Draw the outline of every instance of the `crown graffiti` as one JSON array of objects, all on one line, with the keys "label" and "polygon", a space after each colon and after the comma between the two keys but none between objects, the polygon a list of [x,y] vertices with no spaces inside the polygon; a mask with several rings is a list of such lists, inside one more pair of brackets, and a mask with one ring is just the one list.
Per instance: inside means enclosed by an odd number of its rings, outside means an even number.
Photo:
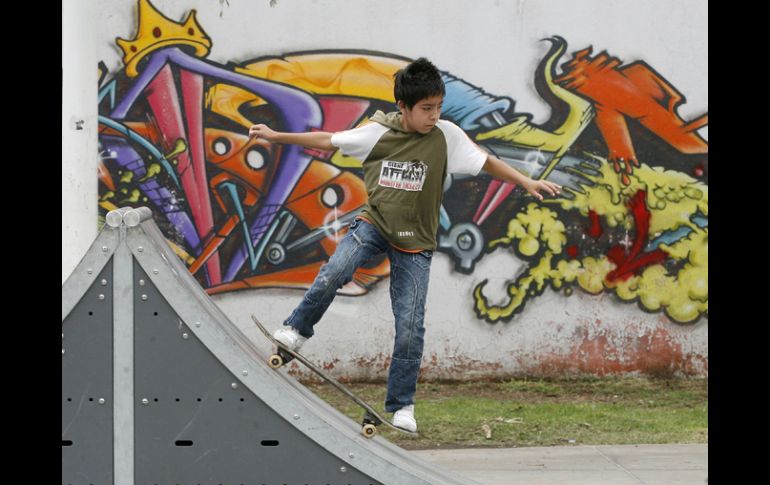
[{"label": "crown graffiti", "polygon": [[123,61],[126,67],[126,74],[132,78],[138,75],[137,66],[140,61],[154,51],[164,47],[178,45],[194,47],[196,57],[206,57],[213,43],[197,22],[194,8],[183,23],[177,23],[161,14],[148,0],[138,0],[139,8],[138,27],[137,34],[133,40],[128,40],[116,38],[117,43],[124,53]]}]

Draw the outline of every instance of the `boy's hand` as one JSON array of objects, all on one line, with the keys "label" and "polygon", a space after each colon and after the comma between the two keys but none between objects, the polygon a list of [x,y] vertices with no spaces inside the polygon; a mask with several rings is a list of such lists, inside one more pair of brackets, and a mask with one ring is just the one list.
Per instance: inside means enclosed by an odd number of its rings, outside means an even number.
[{"label": "boy's hand", "polygon": [[548,194],[555,196],[559,194],[561,190],[561,186],[549,181],[541,180],[534,180],[530,179],[529,181],[522,185],[527,191],[539,200],[543,200],[543,195],[540,194],[541,191]]},{"label": "boy's hand", "polygon": [[275,141],[278,133],[271,129],[266,125],[262,124],[258,124],[256,125],[252,125],[249,129],[249,138],[261,138],[270,142]]}]

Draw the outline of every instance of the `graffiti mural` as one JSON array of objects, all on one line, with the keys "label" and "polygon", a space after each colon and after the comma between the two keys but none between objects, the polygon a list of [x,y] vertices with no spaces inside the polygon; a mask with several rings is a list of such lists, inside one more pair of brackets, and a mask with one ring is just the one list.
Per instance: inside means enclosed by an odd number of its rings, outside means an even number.
[{"label": "graffiti mural", "polygon": [[[220,64],[206,59],[213,42],[196,20],[194,10],[180,23],[166,17],[147,0],[138,0],[138,30],[133,40],[115,39],[124,54],[124,68],[111,74],[100,64],[99,115],[99,205],[102,219],[109,210],[125,206],[149,206],[169,243],[209,294],[256,288],[307,288],[366,201],[361,161],[340,154],[248,139],[248,127],[263,122],[280,131],[341,131],[365,123],[377,110],[394,111],[393,74],[411,60],[391,54],[361,51],[317,51]],[[707,124],[707,115],[686,123],[675,112],[686,98],[643,61],[624,66],[619,60],[584,49],[557,68],[567,49],[567,41],[555,36],[534,75],[539,94],[551,107],[550,120],[538,126],[529,114],[518,112],[512,98],[494,95],[445,71],[446,92],[442,117],[462,127],[480,146],[531,177],[548,179],[565,187],[560,197],[537,202],[518,187],[486,176],[447,178],[438,235],[440,251],[450,257],[458,276],[481,279],[468,300],[478,316],[491,323],[510,320],[548,287],[569,293],[577,289],[593,294],[609,292],[647,312],[662,312],[677,323],[693,322],[707,314],[708,226],[707,143],[696,132]],[[508,247],[528,268],[508,286],[509,303],[491,306],[484,294],[485,279],[474,271],[478,261],[500,247]],[[340,294],[361,295],[389,274],[389,263],[383,255],[359,269]]]}]

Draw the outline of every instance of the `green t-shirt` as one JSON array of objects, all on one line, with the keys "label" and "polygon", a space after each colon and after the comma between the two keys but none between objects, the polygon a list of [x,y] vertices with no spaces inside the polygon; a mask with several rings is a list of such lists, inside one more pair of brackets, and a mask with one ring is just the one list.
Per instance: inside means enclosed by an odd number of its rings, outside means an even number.
[{"label": "green t-shirt", "polygon": [[470,140],[461,128],[446,120],[439,120],[435,127],[427,134],[403,131],[400,112],[386,114],[378,110],[368,124],[358,128],[337,133],[332,136],[331,143],[340,149],[344,155],[355,157],[362,161],[368,201],[361,214],[365,218],[374,224],[382,234],[394,247],[411,251],[437,249],[436,237],[443,194],[444,181],[449,174],[478,174],[486,160],[488,154]]}]

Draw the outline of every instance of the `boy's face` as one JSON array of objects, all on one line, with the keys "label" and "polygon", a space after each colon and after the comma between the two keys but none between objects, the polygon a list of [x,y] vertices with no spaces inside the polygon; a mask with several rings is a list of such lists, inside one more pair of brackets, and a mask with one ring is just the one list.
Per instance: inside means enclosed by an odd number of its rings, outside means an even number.
[{"label": "boy's face", "polygon": [[412,109],[407,108],[403,101],[399,101],[398,105],[402,115],[402,123],[406,131],[411,132],[416,131],[422,134],[426,134],[430,132],[439,120],[443,101],[443,97],[439,95],[431,97],[425,98],[416,103]]}]

